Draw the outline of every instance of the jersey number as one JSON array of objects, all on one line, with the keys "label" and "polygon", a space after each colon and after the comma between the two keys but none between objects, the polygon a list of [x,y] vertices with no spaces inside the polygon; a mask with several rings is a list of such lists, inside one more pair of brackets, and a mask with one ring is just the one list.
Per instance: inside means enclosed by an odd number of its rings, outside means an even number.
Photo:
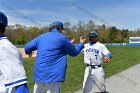
[{"label": "jersey number", "polygon": [[97,56],[99,55],[95,55],[97,61]]}]

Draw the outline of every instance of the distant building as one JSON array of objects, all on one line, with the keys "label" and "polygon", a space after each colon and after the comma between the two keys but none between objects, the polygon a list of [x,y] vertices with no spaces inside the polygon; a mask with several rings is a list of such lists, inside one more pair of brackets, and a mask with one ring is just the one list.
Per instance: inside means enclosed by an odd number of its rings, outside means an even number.
[{"label": "distant building", "polygon": [[140,43],[140,37],[129,37],[129,43]]}]

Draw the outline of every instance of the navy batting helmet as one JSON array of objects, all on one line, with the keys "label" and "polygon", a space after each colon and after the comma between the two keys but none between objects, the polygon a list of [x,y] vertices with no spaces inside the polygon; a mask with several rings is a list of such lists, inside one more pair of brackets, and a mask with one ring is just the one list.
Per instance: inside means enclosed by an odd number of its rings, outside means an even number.
[{"label": "navy batting helmet", "polygon": [[88,35],[88,37],[98,37],[98,33],[95,31],[91,31]]},{"label": "navy batting helmet", "polygon": [[0,24],[5,27],[9,26],[8,25],[8,20],[5,14],[0,11]]},{"label": "navy batting helmet", "polygon": [[61,21],[54,21],[51,25],[51,27],[62,27],[60,28],[64,29],[63,24]]}]

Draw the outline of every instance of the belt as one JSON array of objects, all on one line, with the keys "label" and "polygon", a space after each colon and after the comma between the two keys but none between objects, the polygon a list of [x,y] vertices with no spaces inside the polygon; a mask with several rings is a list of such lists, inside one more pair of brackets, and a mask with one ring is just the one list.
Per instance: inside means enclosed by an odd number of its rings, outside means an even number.
[{"label": "belt", "polygon": [[89,66],[93,69],[94,69],[98,68],[103,66],[101,65],[91,65],[87,64],[88,68]]}]

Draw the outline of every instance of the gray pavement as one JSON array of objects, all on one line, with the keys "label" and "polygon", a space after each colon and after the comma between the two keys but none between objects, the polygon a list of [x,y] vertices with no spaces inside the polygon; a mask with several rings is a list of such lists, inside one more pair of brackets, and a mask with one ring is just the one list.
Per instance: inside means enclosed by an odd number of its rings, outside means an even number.
[{"label": "gray pavement", "polygon": [[[136,65],[132,67],[131,67],[128,69],[121,72],[106,79],[107,92],[110,93],[140,93],[140,64],[139,64],[137,65]],[[100,93],[97,87],[94,87],[93,92],[94,93]],[[82,93],[82,89],[80,90],[73,93]]]}]

